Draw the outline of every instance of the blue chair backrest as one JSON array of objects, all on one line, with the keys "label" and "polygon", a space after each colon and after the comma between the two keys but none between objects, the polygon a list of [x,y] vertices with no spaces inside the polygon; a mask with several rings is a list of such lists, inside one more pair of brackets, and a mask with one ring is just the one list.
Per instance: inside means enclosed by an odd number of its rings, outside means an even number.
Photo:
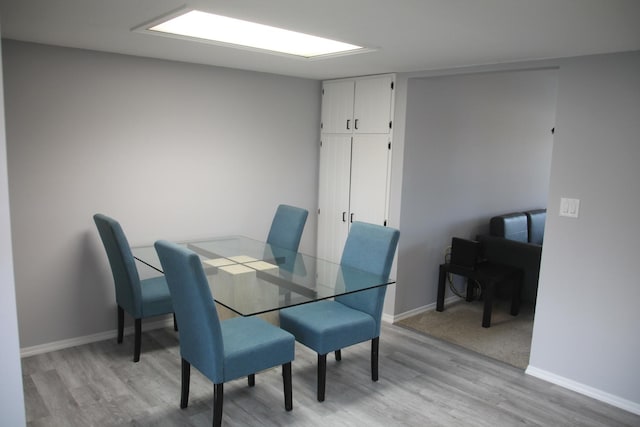
[{"label": "blue chair backrest", "polygon": [[168,285],[172,299],[180,336],[180,348],[181,356],[215,383],[224,383],[224,350],[220,323],[212,294],[200,260],[197,254],[192,251],[171,242],[160,240],[155,245]]},{"label": "blue chair backrest", "polygon": [[279,205],[274,216],[267,239],[267,243],[277,247],[297,252],[308,214],[308,210],[288,205]]},{"label": "blue chair backrest", "polygon": [[[361,270],[380,275],[386,280],[389,275],[393,261],[399,237],[399,231],[393,228],[360,222],[353,222],[343,251],[340,264]],[[350,307],[370,314],[376,322],[378,336],[380,329],[380,323],[386,289],[386,285],[375,289],[337,297],[337,301]]]},{"label": "blue chair backrest", "polygon": [[106,251],[110,265],[116,290],[116,302],[125,310],[135,317],[142,317],[142,301],[139,276],[129,244],[125,235],[119,223],[114,219],[102,214],[95,214],[93,218]]}]

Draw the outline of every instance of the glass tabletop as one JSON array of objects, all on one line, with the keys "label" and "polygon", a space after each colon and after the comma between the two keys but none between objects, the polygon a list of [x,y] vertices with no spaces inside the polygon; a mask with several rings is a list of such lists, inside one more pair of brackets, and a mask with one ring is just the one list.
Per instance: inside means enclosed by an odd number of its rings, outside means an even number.
[{"label": "glass tabletop", "polygon": [[[216,302],[243,316],[249,316],[276,310],[283,308],[388,285],[396,282],[385,277],[288,250],[242,236],[230,236],[217,238],[178,243],[199,255],[208,280],[212,295]],[[132,247],[134,258],[159,272],[163,270],[154,246]]]}]

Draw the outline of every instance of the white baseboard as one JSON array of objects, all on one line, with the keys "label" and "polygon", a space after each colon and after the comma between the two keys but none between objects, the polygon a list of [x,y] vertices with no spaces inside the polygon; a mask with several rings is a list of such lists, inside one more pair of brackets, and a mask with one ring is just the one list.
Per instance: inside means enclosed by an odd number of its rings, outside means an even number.
[{"label": "white baseboard", "polygon": [[[399,314],[393,315],[383,313],[382,320],[388,323],[395,323],[406,318],[426,312],[431,311],[436,309],[436,304],[435,302]],[[445,305],[451,303],[461,300],[456,295],[448,297],[445,301]]]},{"label": "white baseboard", "polygon": [[549,372],[529,365],[524,373],[557,385],[609,404],[640,416],[640,404],[603,391]]},{"label": "white baseboard", "polygon": [[[113,330],[95,334],[57,341],[35,346],[21,348],[20,353],[21,358],[27,357],[81,345],[111,339],[117,338],[117,330]],[[151,322],[142,321],[142,331],[148,331],[169,326],[173,326],[173,320],[170,316],[168,319]],[[134,326],[124,327],[124,334],[129,335],[134,333]]]},{"label": "white baseboard", "polygon": [[382,322],[388,323],[392,324],[394,319],[393,315],[389,314],[382,313],[382,319],[381,317]]}]

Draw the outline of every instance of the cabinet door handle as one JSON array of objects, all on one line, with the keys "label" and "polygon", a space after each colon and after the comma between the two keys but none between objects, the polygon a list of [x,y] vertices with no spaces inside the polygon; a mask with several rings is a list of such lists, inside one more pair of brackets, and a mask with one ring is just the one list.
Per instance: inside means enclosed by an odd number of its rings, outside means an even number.
[{"label": "cabinet door handle", "polygon": [[352,212],[350,215],[350,222],[353,223],[353,219],[354,215]]},{"label": "cabinet door handle", "polygon": [[346,129],[349,130],[350,130],[350,119],[347,119],[346,124]]},{"label": "cabinet door handle", "polygon": [[358,129],[358,120],[360,119],[355,119],[354,125],[356,130]]},{"label": "cabinet door handle", "polygon": [[342,222],[346,222],[346,218],[345,215],[346,217],[346,212],[343,211],[342,214]]}]

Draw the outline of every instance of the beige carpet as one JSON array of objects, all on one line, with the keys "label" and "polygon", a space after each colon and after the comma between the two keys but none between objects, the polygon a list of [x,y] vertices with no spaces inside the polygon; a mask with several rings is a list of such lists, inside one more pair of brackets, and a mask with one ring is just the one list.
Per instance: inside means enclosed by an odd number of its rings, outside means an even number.
[{"label": "beige carpet", "polygon": [[514,317],[509,314],[509,303],[505,301],[499,301],[494,304],[490,328],[481,328],[482,310],[482,301],[469,302],[461,301],[446,304],[444,312],[429,311],[398,321],[398,325],[453,343],[487,356],[507,363],[525,370],[528,364],[531,344],[533,323],[533,308],[529,305],[522,305],[519,315]]}]

